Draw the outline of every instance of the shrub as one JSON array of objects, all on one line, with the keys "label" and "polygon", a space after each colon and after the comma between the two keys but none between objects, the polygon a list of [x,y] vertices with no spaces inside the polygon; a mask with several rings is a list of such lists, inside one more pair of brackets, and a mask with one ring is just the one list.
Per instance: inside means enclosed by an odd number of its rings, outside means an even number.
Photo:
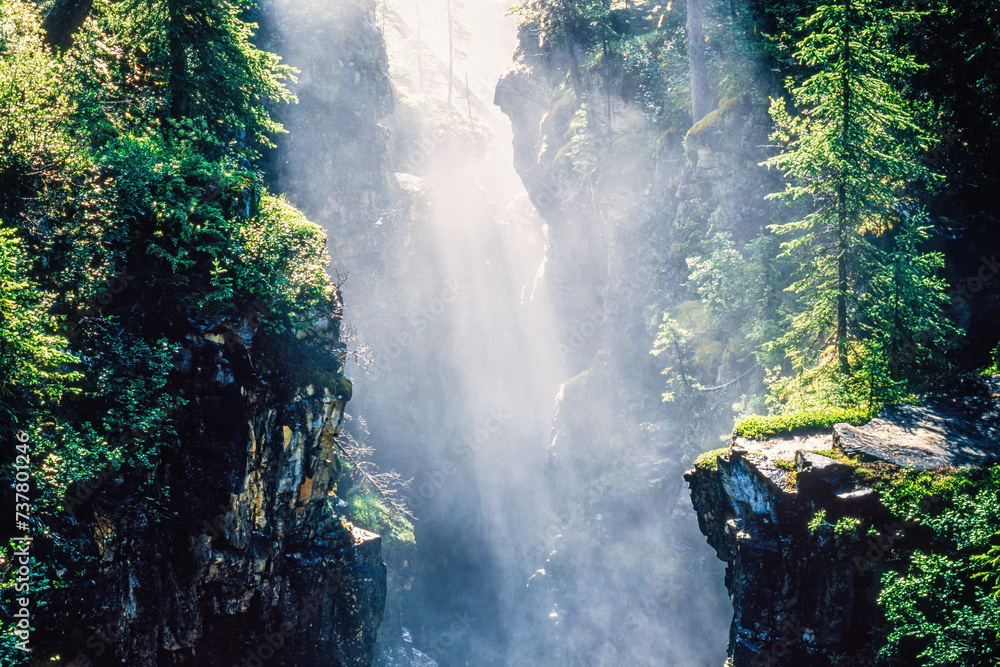
[{"label": "shrub", "polygon": [[[897,664],[948,665],[997,664],[1000,659],[1000,601],[993,593],[989,571],[989,555],[996,548],[990,544],[1000,530],[1000,467],[995,466],[990,470],[967,470],[951,475],[905,470],[895,477],[876,484],[886,505],[897,515],[911,517],[930,530],[930,537],[922,540],[918,549],[903,553],[890,561],[891,568],[882,578],[883,591],[878,597],[889,626],[880,655]],[[935,504],[925,501],[935,497]],[[987,573],[980,571],[986,564]]]},{"label": "shrub", "polygon": [[259,212],[241,225],[237,240],[237,255],[233,263],[234,287],[240,292],[260,301],[277,316],[289,318],[297,327],[302,325],[310,312],[331,300],[332,290],[326,271],[330,259],[327,252],[325,232],[317,225],[309,221],[283,198],[265,193],[261,198]]},{"label": "shrub", "polygon": [[365,528],[381,535],[390,544],[406,546],[415,546],[415,539],[412,523],[398,512],[394,512],[375,492],[366,486],[355,486],[348,498],[352,521]]}]

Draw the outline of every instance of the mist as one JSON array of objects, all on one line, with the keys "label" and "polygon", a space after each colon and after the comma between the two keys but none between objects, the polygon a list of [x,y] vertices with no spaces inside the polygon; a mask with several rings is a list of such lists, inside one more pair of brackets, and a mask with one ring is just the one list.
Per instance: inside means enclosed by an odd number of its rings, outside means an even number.
[{"label": "mist", "polygon": [[[509,71],[518,42],[518,24],[505,2],[455,2],[440,0],[380,2],[277,0],[268,8],[275,50],[300,72],[293,89],[300,102],[277,112],[289,133],[279,140],[272,170],[279,190],[328,232],[332,274],[340,283],[352,362],[346,372],[355,385],[343,431],[374,449],[373,462],[411,482],[403,493],[414,520],[416,547],[385,543],[390,586],[385,619],[379,631],[380,665],[721,665],[731,613],[720,564],[700,533],[681,477],[705,438],[725,431],[723,423],[676,419],[660,402],[663,384],[652,348],[645,293],[633,283],[656,278],[628,268],[631,251],[620,244],[635,207],[622,201],[641,185],[629,169],[606,181],[584,215],[567,203],[580,193],[562,185],[529,191],[517,170],[511,121],[494,102],[497,83]],[[666,179],[681,167],[657,164],[654,179]],[[624,284],[609,277],[632,274]]]}]

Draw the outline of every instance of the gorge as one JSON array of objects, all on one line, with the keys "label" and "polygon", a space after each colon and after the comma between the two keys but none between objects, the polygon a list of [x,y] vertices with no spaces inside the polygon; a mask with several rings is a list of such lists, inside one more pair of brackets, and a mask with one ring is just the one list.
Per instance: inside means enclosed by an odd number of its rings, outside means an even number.
[{"label": "gorge", "polygon": [[[871,0],[731,3],[565,0],[263,0],[241,4],[198,0],[15,0],[0,7],[0,139],[2,437],[30,439],[32,519],[22,534],[32,536],[32,656],[17,652],[15,547],[1,554],[4,665],[528,665],[991,664],[1000,613],[996,597],[996,379],[1000,366],[996,264],[996,86],[997,10],[984,0],[922,2],[913,12]],[[5,498],[17,503],[16,458],[3,458]]]}]

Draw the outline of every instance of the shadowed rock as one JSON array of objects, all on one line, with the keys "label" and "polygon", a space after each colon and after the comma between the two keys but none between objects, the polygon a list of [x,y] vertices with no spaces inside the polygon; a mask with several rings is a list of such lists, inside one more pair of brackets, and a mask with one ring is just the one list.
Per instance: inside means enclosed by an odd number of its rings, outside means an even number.
[{"label": "shadowed rock", "polygon": [[924,406],[899,405],[886,407],[878,417],[860,428],[841,423],[834,427],[833,446],[846,454],[881,460],[901,466],[912,466],[921,470],[932,470],[944,467],[965,467],[1000,462],[1000,412],[997,405],[1000,400],[1000,383],[996,377],[987,380],[964,382],[953,393],[929,400]]}]

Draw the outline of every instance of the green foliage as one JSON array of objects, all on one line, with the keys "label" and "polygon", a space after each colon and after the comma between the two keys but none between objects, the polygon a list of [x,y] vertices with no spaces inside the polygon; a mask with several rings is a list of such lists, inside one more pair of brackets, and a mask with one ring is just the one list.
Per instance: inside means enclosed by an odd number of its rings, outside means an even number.
[{"label": "green foliage", "polygon": [[[919,157],[930,137],[918,123],[917,110],[901,96],[902,83],[920,69],[913,57],[901,52],[892,37],[899,26],[918,19],[920,14],[889,9],[868,0],[822,5],[803,21],[795,58],[810,74],[801,84],[789,78],[788,86],[800,114],[791,114],[784,100],[773,100],[771,110],[781,151],[763,164],[780,169],[788,180],[785,190],[772,196],[805,209],[804,218],[771,227],[784,238],[781,257],[793,261],[798,268],[787,290],[797,297],[784,334],[768,345],[784,353],[799,380],[797,391],[815,391],[836,372],[844,376],[856,368],[867,379],[868,402],[906,394],[904,371],[917,368],[897,350],[900,339],[915,336],[941,345],[952,328],[943,315],[943,284],[934,276],[941,263],[939,254],[920,254],[917,243],[926,237],[928,227],[912,220],[906,205],[908,187],[936,180]],[[874,247],[871,240],[898,228],[895,250],[861,256]],[[941,346],[918,344],[914,358],[933,353]],[[883,330],[891,319],[894,331]]]},{"label": "green foliage", "polygon": [[729,452],[729,447],[724,447],[722,448],[703,453],[697,457],[693,464],[695,468],[704,469],[712,471],[718,470],[718,457]]},{"label": "green foliage", "polygon": [[932,538],[922,542],[918,548],[893,560],[892,569],[883,576],[879,603],[884,610],[890,628],[880,655],[905,664],[936,665],[971,664],[995,664],[1000,658],[1000,645],[997,641],[1000,630],[1000,602],[988,587],[992,575],[979,571],[994,552],[992,541],[1000,528],[1000,466],[986,470],[964,470],[952,475],[946,475],[908,470],[878,484],[884,503],[895,513],[930,528]]},{"label": "green foliage", "polygon": [[[972,560],[978,566],[986,569],[973,575],[973,579],[982,580],[991,586],[992,595],[995,599],[1000,597],[1000,544],[993,544],[987,553],[973,556]],[[994,543],[1000,538],[1000,531],[993,538]]]},{"label": "green foliage", "polygon": [[990,377],[1000,375],[1000,345],[998,345],[990,352],[990,360],[988,365],[979,371],[979,375],[982,377]]},{"label": "green foliage", "polygon": [[379,534],[389,543],[399,546],[407,546],[411,547],[415,545],[413,526],[409,519],[394,511],[372,490],[363,484],[353,488],[348,498],[348,503],[350,507],[350,515],[353,521],[363,527]]},{"label": "green foliage", "polygon": [[861,519],[854,517],[846,516],[842,517],[832,524],[827,520],[827,512],[825,508],[820,508],[815,512],[810,520],[807,524],[807,530],[813,535],[823,532],[834,535],[836,538],[855,540],[860,538],[860,530],[863,524]]},{"label": "green foliage", "polygon": [[[28,597],[32,604],[31,614],[34,619],[39,609],[44,609],[47,605],[46,597],[51,591],[65,587],[54,574],[52,564],[42,562],[33,554],[30,561],[31,575],[27,582],[18,581],[17,569],[20,565],[20,558],[12,556],[22,545],[12,540],[5,540],[0,546],[0,598],[6,609],[13,610],[20,607],[16,602],[18,598]],[[17,648],[16,644],[19,640],[13,632],[18,623],[6,612],[0,620],[0,664],[12,667],[29,664],[26,659],[33,653],[26,653]],[[29,586],[28,592],[22,589],[25,583]],[[33,623],[29,628],[34,633],[35,627]]]},{"label": "green foliage", "polygon": [[12,203],[6,199],[28,184],[28,173],[71,158],[73,142],[67,133],[65,123],[71,103],[61,80],[65,69],[62,63],[48,56],[40,34],[40,9],[34,3],[22,1],[4,2],[0,8],[0,148],[0,183],[5,186],[0,194],[0,202],[6,202],[0,213],[7,213]]},{"label": "green foliage", "polygon": [[[4,378],[0,388],[0,421],[11,426],[30,417],[35,409],[55,404],[80,376],[68,368],[76,359],[67,352],[64,339],[56,335],[53,318],[47,313],[53,298],[38,289],[26,276],[29,259],[14,231],[0,227],[0,374]],[[6,429],[3,438],[14,434]]]},{"label": "green foliage", "polygon": [[870,403],[900,402],[906,397],[913,382],[925,375],[942,374],[946,367],[942,362],[948,349],[954,345],[959,332],[946,315],[950,299],[945,292],[946,284],[936,273],[944,266],[944,255],[939,252],[921,253],[917,247],[929,237],[929,227],[919,224],[927,218],[922,212],[917,216],[904,218],[893,240],[892,251],[886,251],[869,244],[865,259],[868,282],[867,289],[860,298],[859,308],[861,319],[858,324],[865,337],[859,351],[861,376],[867,386]]},{"label": "green foliage", "polygon": [[684,350],[695,338],[690,330],[684,328],[667,313],[664,313],[657,334],[651,354],[658,357],[663,356],[672,360],[675,364],[664,369],[662,373],[668,377],[667,389],[662,396],[663,402],[672,402],[677,396],[678,392],[685,388],[690,392],[697,383],[697,379],[693,377],[685,366],[686,355]]},{"label": "green foliage", "polygon": [[55,516],[67,508],[67,490],[72,483],[92,479],[99,471],[108,470],[130,478],[134,494],[151,490],[158,497],[157,506],[167,502],[169,488],[155,488],[145,474],[154,470],[159,451],[175,442],[177,433],[173,417],[186,401],[169,383],[169,376],[174,367],[174,357],[180,346],[163,339],[147,342],[112,325],[101,327],[101,343],[90,350],[92,366],[78,394],[62,405],[62,413],[95,415],[87,421],[79,423],[64,419],[41,420],[32,433],[33,453],[38,462],[36,507],[43,516]]},{"label": "green foliage", "polygon": [[856,537],[862,524],[861,520],[855,517],[843,517],[837,521],[833,528],[834,534],[840,536],[847,535]]},{"label": "green foliage", "polygon": [[672,20],[657,24],[657,29],[645,34],[626,37],[619,45],[622,73],[627,79],[634,82],[635,100],[645,112],[670,139],[682,137],[690,125],[690,115],[688,109],[690,98],[687,89],[688,72],[686,55],[680,45],[684,38],[682,26],[671,12]]},{"label": "green foliage", "polygon": [[809,532],[813,534],[817,532],[825,526],[829,526],[826,520],[826,509],[822,508],[816,511],[810,520],[807,525]]},{"label": "green foliage", "polygon": [[333,291],[325,272],[330,260],[326,247],[326,234],[321,228],[308,220],[282,198],[266,194],[261,199],[259,212],[240,227],[236,246],[238,254],[233,267],[233,287],[238,291],[260,301],[272,312],[288,315],[289,319],[304,320],[308,314],[323,305],[329,310]]},{"label": "green foliage", "polygon": [[775,415],[750,417],[739,421],[734,428],[734,437],[741,437],[753,440],[762,440],[774,437],[805,433],[830,429],[836,424],[843,423],[862,425],[870,421],[873,415],[868,409],[860,408],[849,409],[835,408],[807,410]]},{"label": "green foliage", "polygon": [[775,466],[780,469],[786,472],[790,473],[795,472],[796,467],[794,460],[786,459],[777,459],[772,461]]},{"label": "green foliage", "polygon": [[127,0],[115,2],[105,0],[99,9],[111,32],[121,37],[126,56],[148,73],[158,108],[167,111],[171,119],[199,118],[228,152],[251,153],[250,143],[270,146],[269,135],[282,130],[263,106],[266,101],[289,101],[293,99],[283,83],[293,78],[294,69],[279,63],[279,57],[256,48],[250,40],[257,25],[245,20],[245,5],[227,0]]},{"label": "green foliage", "polygon": [[[888,656],[901,655],[919,665],[994,664],[1000,657],[996,649],[997,632],[1000,627],[1000,604],[969,580],[969,561],[964,558],[918,551],[911,557],[906,576],[897,578],[892,574],[886,575],[879,601],[886,611],[886,618],[893,628],[881,653]],[[916,644],[920,650],[904,651]]]}]

